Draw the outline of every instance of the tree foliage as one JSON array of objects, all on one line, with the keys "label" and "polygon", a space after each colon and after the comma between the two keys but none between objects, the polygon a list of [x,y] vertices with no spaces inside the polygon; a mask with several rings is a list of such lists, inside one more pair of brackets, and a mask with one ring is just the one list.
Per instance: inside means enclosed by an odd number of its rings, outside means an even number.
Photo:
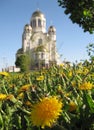
[{"label": "tree foliage", "polygon": [[89,60],[94,63],[94,43],[90,43],[87,47],[87,51],[89,58],[90,56]]},{"label": "tree foliage", "polygon": [[15,63],[17,67],[20,67],[21,71],[24,72],[29,70],[30,68],[30,59],[29,55],[25,54],[21,54],[23,55],[18,56]]},{"label": "tree foliage", "polygon": [[88,31],[89,33],[93,33],[94,29],[94,0],[58,0],[59,7],[60,5],[62,8],[66,8],[65,9],[64,13],[67,15],[69,15],[69,17],[72,21],[73,23],[77,23],[79,26],[83,28],[84,32]]}]

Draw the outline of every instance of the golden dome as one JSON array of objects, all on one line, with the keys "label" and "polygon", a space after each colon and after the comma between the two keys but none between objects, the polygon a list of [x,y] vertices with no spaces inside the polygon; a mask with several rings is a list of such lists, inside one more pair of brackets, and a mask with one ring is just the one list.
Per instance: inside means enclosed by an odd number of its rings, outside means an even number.
[{"label": "golden dome", "polygon": [[28,24],[26,24],[24,28],[24,30],[32,30],[32,27]]},{"label": "golden dome", "polygon": [[32,15],[32,17],[45,17],[43,13],[40,11],[39,10],[35,11]]},{"label": "golden dome", "polygon": [[56,32],[56,28],[54,26],[50,26],[48,30],[48,32]]},{"label": "golden dome", "polygon": [[47,52],[46,48],[42,45],[40,45],[34,49],[36,50],[34,51],[39,52]]}]

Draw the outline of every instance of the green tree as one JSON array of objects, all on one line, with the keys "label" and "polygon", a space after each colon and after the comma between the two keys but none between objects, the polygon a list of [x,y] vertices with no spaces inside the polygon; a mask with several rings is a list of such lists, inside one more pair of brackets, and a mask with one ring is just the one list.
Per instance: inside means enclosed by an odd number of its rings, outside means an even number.
[{"label": "green tree", "polygon": [[93,65],[93,69],[94,67],[94,43],[90,43],[87,47],[87,54],[88,52],[89,60],[90,60],[92,65]]},{"label": "green tree", "polygon": [[92,43],[90,43],[87,47],[88,56],[93,57],[94,57],[94,44]]},{"label": "green tree", "polygon": [[94,29],[94,0],[58,0],[58,2],[59,6],[60,6],[66,10],[63,12],[67,15],[69,15],[69,17],[73,23],[77,23],[79,26],[83,28],[84,32],[88,31],[89,33],[93,33]]},{"label": "green tree", "polygon": [[21,54],[23,55],[18,56],[16,60],[15,64],[18,68],[19,66],[21,70],[21,72],[29,71],[30,69],[30,59],[29,55],[25,54]]}]

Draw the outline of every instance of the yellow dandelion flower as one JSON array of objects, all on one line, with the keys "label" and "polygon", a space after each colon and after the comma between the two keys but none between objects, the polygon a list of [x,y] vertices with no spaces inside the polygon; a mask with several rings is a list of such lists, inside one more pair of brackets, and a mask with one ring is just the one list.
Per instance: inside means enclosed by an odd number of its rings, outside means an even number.
[{"label": "yellow dandelion flower", "polygon": [[64,94],[65,97],[69,97],[71,94],[71,92],[67,93]]},{"label": "yellow dandelion flower", "polygon": [[40,125],[42,129],[43,128],[46,126],[52,127],[51,126],[57,119],[62,111],[62,102],[61,102],[56,98],[58,97],[46,97],[44,98],[39,102],[32,107],[31,116],[31,120],[33,125],[39,127]]},{"label": "yellow dandelion flower", "polygon": [[0,101],[5,100],[7,96],[6,94],[2,94],[1,92],[0,97]]},{"label": "yellow dandelion flower", "polygon": [[69,104],[69,111],[71,112],[76,110],[77,106],[75,102],[71,101]]},{"label": "yellow dandelion flower", "polygon": [[63,90],[61,85],[59,83],[58,85],[57,92],[61,94],[63,94]]},{"label": "yellow dandelion flower", "polygon": [[24,97],[24,93],[22,92],[16,97],[19,99],[23,99]]},{"label": "yellow dandelion flower", "polygon": [[85,66],[83,69],[83,74],[87,75],[86,74],[89,72],[89,68],[88,70]]},{"label": "yellow dandelion flower", "polygon": [[62,63],[60,64],[58,65],[62,67],[65,65]]},{"label": "yellow dandelion flower", "polygon": [[62,87],[59,83],[58,86],[58,91],[62,90]]},{"label": "yellow dandelion flower", "polygon": [[6,100],[9,100],[13,102],[14,103],[18,102],[17,101],[13,94],[8,94],[6,98]]},{"label": "yellow dandelion flower", "polygon": [[35,79],[38,81],[40,81],[44,80],[44,76],[40,76]]},{"label": "yellow dandelion flower", "polygon": [[77,70],[76,73],[78,74],[82,74],[83,71],[80,69],[81,70]]},{"label": "yellow dandelion flower", "polygon": [[26,106],[31,107],[32,105],[32,103],[30,101],[26,101],[25,104]]},{"label": "yellow dandelion flower", "polygon": [[70,71],[68,74],[69,78],[70,77],[72,76],[72,72]]},{"label": "yellow dandelion flower", "polygon": [[19,91],[20,91],[20,92],[29,90],[29,89],[31,85],[29,84],[25,84],[27,85],[22,86]]},{"label": "yellow dandelion flower", "polygon": [[8,96],[5,98],[10,100],[14,98],[14,95],[12,94],[8,94],[10,95],[6,95]]},{"label": "yellow dandelion flower", "polygon": [[89,90],[93,88],[93,87],[92,83],[88,82],[84,82],[83,84],[79,86],[79,89],[82,90]]},{"label": "yellow dandelion flower", "polygon": [[9,84],[10,89],[11,88],[13,88],[17,85],[13,84]]},{"label": "yellow dandelion flower", "polygon": [[0,72],[0,75],[5,76],[9,76],[9,73],[5,72]]},{"label": "yellow dandelion flower", "polygon": [[76,87],[76,81],[72,81],[72,83],[71,81],[72,87]]}]

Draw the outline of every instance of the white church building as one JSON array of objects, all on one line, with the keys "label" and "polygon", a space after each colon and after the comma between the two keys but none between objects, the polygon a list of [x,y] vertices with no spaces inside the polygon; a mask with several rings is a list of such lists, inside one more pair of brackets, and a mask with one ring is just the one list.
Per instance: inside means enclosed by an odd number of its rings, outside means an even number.
[{"label": "white church building", "polygon": [[30,24],[26,24],[24,27],[23,33],[22,36],[22,48],[19,49],[16,54],[16,58],[22,54],[28,54],[30,56],[31,62],[30,69],[33,69],[38,68],[38,69],[43,67],[47,67],[47,68],[53,64],[58,64],[56,65],[60,64],[61,60],[60,62],[60,57],[57,51],[56,46],[56,28],[53,26],[49,26],[48,30],[46,30],[46,20],[45,16],[40,10],[36,10],[32,15],[31,17]]}]

